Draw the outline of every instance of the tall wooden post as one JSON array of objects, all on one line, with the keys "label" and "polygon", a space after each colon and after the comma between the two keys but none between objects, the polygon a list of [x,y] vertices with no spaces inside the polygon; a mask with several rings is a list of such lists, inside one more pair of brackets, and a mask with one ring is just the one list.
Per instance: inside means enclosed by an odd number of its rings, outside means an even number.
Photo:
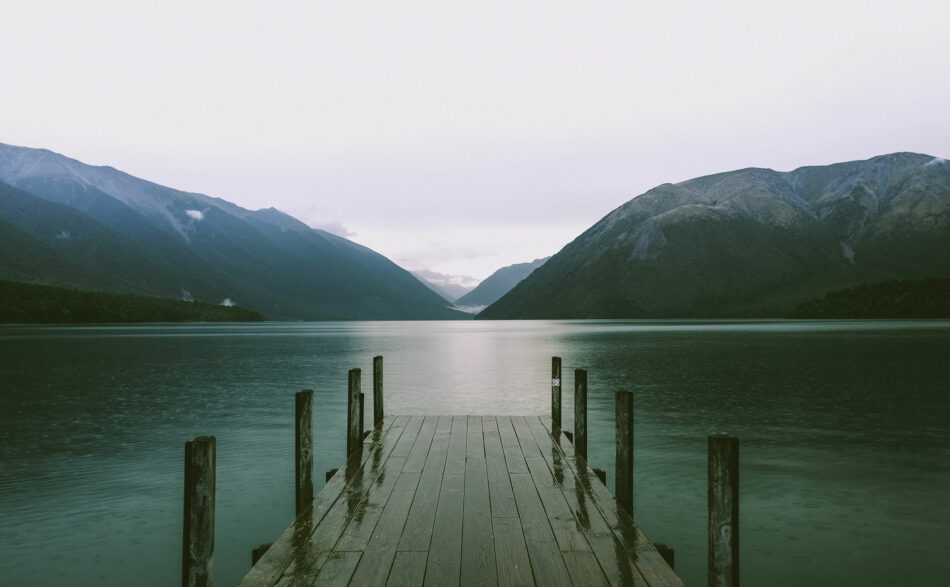
[{"label": "tall wooden post", "polygon": [[573,441],[575,449],[575,453],[583,457],[586,462],[587,458],[587,371],[583,369],[575,369],[574,420],[574,436]]},{"label": "tall wooden post", "polygon": [[216,438],[203,436],[185,443],[184,505],[182,572],[182,587],[210,587],[213,583],[212,567],[214,546]]},{"label": "tall wooden post", "polygon": [[313,479],[313,390],[304,390],[296,393],[295,426],[295,493],[296,513],[297,517],[310,505],[313,499],[314,488]]},{"label": "tall wooden post", "polygon": [[708,436],[708,585],[712,587],[739,587],[739,469],[738,465],[739,443],[737,438],[724,434],[716,434]]},{"label": "tall wooden post", "polygon": [[561,418],[561,358],[556,356],[552,358],[552,425],[553,431],[560,432],[562,419]]},{"label": "tall wooden post", "polygon": [[360,430],[359,420],[360,412],[360,403],[359,399],[361,383],[361,370],[357,368],[349,370],[348,385],[347,435],[347,457],[355,451],[360,449],[362,445],[362,436]]},{"label": "tall wooden post", "polygon": [[376,356],[373,360],[373,387],[374,417],[373,424],[374,428],[379,426],[382,422],[384,417],[383,382],[383,356]]},{"label": "tall wooden post", "polygon": [[618,503],[633,517],[633,393],[626,391],[617,391],[615,395],[616,411],[616,455],[615,466],[616,488],[615,492]]}]

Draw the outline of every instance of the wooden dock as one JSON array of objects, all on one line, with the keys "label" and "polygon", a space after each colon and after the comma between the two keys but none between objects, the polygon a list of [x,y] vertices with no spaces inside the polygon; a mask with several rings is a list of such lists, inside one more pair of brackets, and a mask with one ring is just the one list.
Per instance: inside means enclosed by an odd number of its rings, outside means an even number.
[{"label": "wooden dock", "polygon": [[361,450],[356,450],[242,580],[240,586],[337,585],[371,586],[376,585],[606,585],[667,586],[684,584],[561,432],[552,435],[552,419],[534,416],[386,416],[364,439]]}]

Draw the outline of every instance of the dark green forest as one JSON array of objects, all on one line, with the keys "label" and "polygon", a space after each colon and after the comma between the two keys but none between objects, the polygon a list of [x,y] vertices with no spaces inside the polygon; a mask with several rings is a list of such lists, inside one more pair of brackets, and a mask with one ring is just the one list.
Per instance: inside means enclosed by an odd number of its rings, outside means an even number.
[{"label": "dark green forest", "polygon": [[78,290],[0,280],[0,323],[116,323],[262,321],[267,318],[256,312],[242,308],[125,294]]},{"label": "dark green forest", "polygon": [[939,318],[950,318],[950,279],[931,278],[920,280],[891,280],[874,284],[866,284],[846,289],[829,292],[821,298],[802,303],[791,310],[786,318],[907,318],[916,319]]}]

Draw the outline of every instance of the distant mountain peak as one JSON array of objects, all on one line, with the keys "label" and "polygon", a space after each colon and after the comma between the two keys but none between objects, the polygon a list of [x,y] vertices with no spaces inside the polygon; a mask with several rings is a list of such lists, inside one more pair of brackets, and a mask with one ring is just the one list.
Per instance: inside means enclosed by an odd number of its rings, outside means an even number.
[{"label": "distant mountain peak", "polygon": [[493,303],[500,298],[529,275],[533,271],[551,257],[545,257],[528,262],[510,265],[497,270],[471,291],[455,301],[456,307],[468,311],[476,312]]}]

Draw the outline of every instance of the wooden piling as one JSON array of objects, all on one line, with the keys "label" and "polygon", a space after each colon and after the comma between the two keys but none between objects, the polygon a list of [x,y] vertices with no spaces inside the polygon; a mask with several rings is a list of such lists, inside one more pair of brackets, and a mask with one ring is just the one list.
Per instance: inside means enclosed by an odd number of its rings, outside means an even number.
[{"label": "wooden piling", "polygon": [[215,437],[202,436],[185,443],[184,505],[182,567],[182,587],[210,587],[213,583],[212,568],[214,545],[216,442]]},{"label": "wooden piling", "polygon": [[312,502],[314,493],[313,472],[313,390],[304,390],[296,393],[295,428],[295,493],[296,513],[298,517]]},{"label": "wooden piling", "polygon": [[561,416],[561,358],[556,356],[552,358],[552,422],[554,430],[560,431],[562,421]]},{"label": "wooden piling", "polygon": [[738,463],[739,443],[737,438],[724,434],[716,434],[708,436],[708,585],[712,587],[739,587],[739,470]]},{"label": "wooden piling", "polygon": [[362,445],[362,436],[359,423],[360,409],[360,402],[361,370],[357,368],[349,370],[348,383],[347,437],[347,455],[351,454],[355,451],[360,449]]},{"label": "wooden piling", "polygon": [[361,440],[365,437],[364,433],[365,425],[365,394],[361,392],[359,395],[359,406],[358,427],[359,435]]},{"label": "wooden piling", "polygon": [[272,545],[272,543],[265,543],[258,546],[252,550],[251,562],[251,566],[256,565],[259,560],[263,557]]},{"label": "wooden piling", "polygon": [[615,394],[616,412],[616,450],[615,473],[616,488],[615,493],[618,502],[633,518],[633,397],[632,392],[618,390]]},{"label": "wooden piling", "polygon": [[383,383],[383,356],[376,356],[373,360],[373,390],[374,412],[373,428],[377,427],[382,423],[384,416]]},{"label": "wooden piling", "polygon": [[573,441],[575,453],[583,457],[586,462],[587,458],[587,371],[583,369],[575,369],[574,422],[574,436]]}]

